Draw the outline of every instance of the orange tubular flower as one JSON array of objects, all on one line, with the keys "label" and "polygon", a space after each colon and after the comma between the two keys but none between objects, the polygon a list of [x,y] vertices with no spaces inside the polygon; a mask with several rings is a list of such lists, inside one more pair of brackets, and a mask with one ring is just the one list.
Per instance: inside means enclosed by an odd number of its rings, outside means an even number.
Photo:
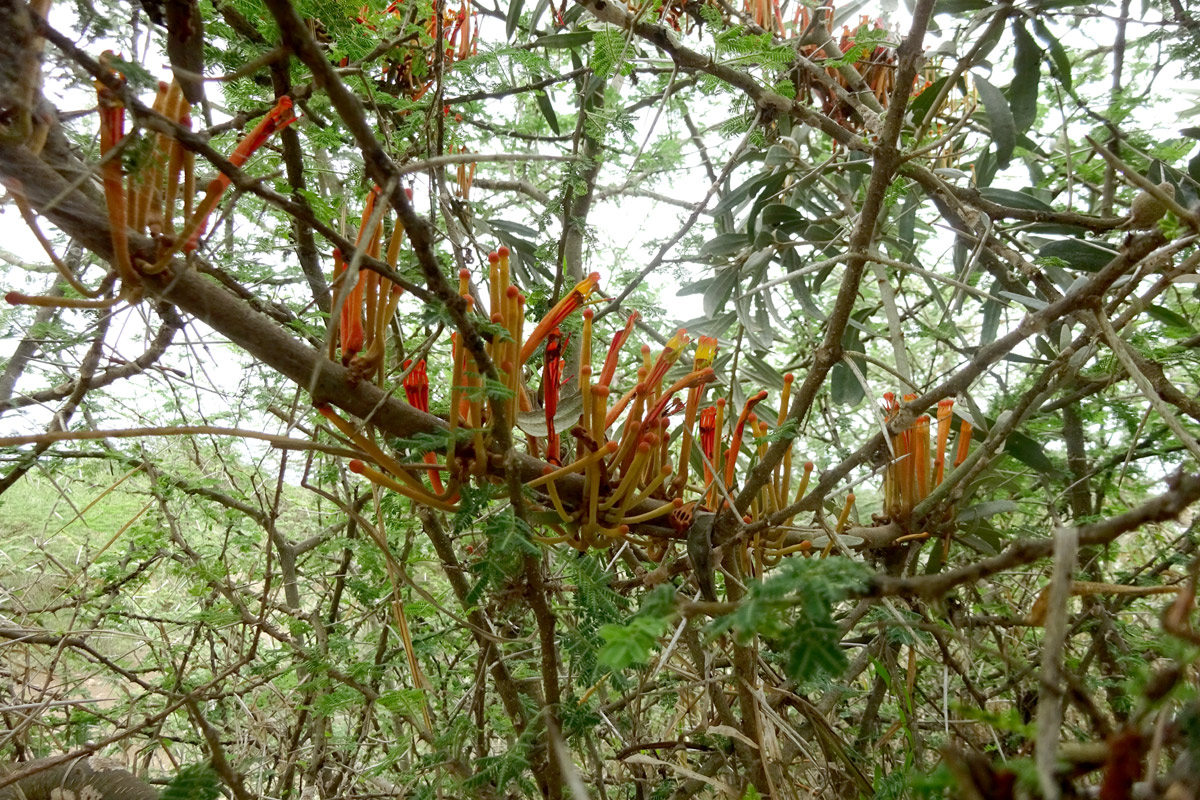
[{"label": "orange tubular flower", "polygon": [[954,401],[948,398],[939,401],[937,414],[938,428],[935,462],[934,486],[939,485],[943,480],[947,444],[952,423],[952,410]]},{"label": "orange tubular flower", "polygon": [[[341,307],[339,331],[343,363],[348,364],[351,358],[363,348],[364,336],[362,319],[363,287],[364,274],[360,272],[356,285],[350,292]],[[333,254],[335,261],[335,276],[344,274],[347,269],[340,249],[335,249]]]},{"label": "orange tubular flower", "polygon": [[599,282],[601,275],[597,272],[593,272],[576,286],[550,310],[538,324],[524,343],[519,358],[520,365],[524,365],[551,331],[556,328],[573,312],[582,306]]},{"label": "orange tubular flower", "polygon": [[[693,442],[693,433],[698,407],[704,391],[704,384],[689,388],[680,448],[679,471],[674,484],[676,496],[681,496],[686,484],[690,467],[690,455]],[[709,370],[715,358],[718,342],[715,337],[701,336],[698,342],[693,364],[693,372]]]},{"label": "orange tubular flower", "polygon": [[930,419],[927,415],[923,415],[916,420],[912,430],[913,438],[913,449],[915,484],[914,504],[921,501],[929,494],[929,447]]},{"label": "orange tubular flower", "polygon": [[[293,103],[291,98],[285,95],[279,99],[273,109],[267,113],[257,126],[239,143],[229,158],[231,165],[239,168],[245,164],[253,154],[270,136],[288,126],[297,119],[293,111]],[[189,229],[183,249],[186,253],[194,250],[206,229],[207,219],[232,180],[226,175],[221,173],[210,182],[204,199],[200,205],[193,220],[189,225]]]},{"label": "orange tubular flower", "polygon": [[664,391],[658,401],[643,418],[639,432],[639,436],[644,436],[651,427],[658,424],[658,420],[662,417],[668,403],[676,393],[685,389],[696,387],[701,387],[707,383],[715,380],[715,372],[709,367],[697,372],[690,373]]},{"label": "orange tubular flower", "polygon": [[954,464],[955,469],[961,465],[968,455],[970,441],[972,436],[972,424],[964,420],[961,425],[960,431],[957,442],[956,453]]},{"label": "orange tubular flower", "polygon": [[680,328],[667,343],[654,365],[646,381],[649,392],[654,392],[666,373],[678,358],[683,349],[690,340],[685,329]]},{"label": "orange tubular flower", "polygon": [[638,312],[634,311],[629,316],[624,329],[615,335],[610,345],[601,374],[597,383],[604,386],[609,386],[615,374],[620,350],[628,339],[639,316]]},{"label": "orange tubular flower", "polygon": [[[112,157],[107,160],[102,169],[102,177],[110,224],[115,264],[123,283],[122,292],[132,290],[138,280],[132,266],[127,235],[127,218],[122,163],[120,157]],[[109,155],[111,151],[124,136],[125,109],[117,94],[103,84],[97,83],[98,100],[100,119],[100,152],[102,157]]]},{"label": "orange tubular flower", "polygon": [[754,407],[765,399],[768,393],[765,389],[748,399],[739,417],[734,433],[730,448],[726,458],[725,471],[725,482],[726,488],[732,487],[738,454],[741,446],[744,429]]}]

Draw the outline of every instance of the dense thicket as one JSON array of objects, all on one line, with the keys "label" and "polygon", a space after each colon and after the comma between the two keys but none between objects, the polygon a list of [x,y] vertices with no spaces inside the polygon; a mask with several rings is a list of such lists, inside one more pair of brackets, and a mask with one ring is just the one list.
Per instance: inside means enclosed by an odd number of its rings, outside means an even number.
[{"label": "dense thicket", "polygon": [[1192,89],[1200,22],[1180,1],[948,0],[820,6],[795,0],[510,1],[143,0],[139,3],[0,0],[0,159],[5,361],[0,377],[0,754],[11,763],[0,786],[46,793],[72,758],[107,755],[174,797],[744,797],[1189,798],[1198,796],[1195,602],[1200,455],[1199,155]]}]

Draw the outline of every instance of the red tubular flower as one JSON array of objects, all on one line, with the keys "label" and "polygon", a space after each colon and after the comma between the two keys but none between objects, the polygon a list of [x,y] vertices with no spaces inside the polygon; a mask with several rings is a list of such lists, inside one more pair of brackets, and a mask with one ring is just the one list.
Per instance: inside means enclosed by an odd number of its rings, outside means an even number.
[{"label": "red tubular flower", "polygon": [[559,452],[560,437],[555,430],[554,423],[560,392],[564,362],[563,356],[569,337],[564,338],[560,329],[556,328],[548,335],[543,370],[543,388],[545,417],[548,431],[547,440],[547,461],[555,465],[560,465]]},{"label": "red tubular flower", "polygon": [[[427,414],[429,410],[429,383],[426,366],[426,361],[422,359],[414,363],[409,359],[404,362],[404,369],[412,367],[404,379],[403,384],[407,400],[412,407]],[[436,469],[429,469],[430,484],[438,495],[443,494],[444,488],[439,474]],[[424,454],[423,460],[430,465],[437,465],[437,455],[431,451]]]},{"label": "red tubular flower", "polygon": [[726,488],[732,487],[738,454],[740,450],[744,429],[754,407],[765,399],[768,393],[765,389],[748,399],[739,417],[734,433],[729,452],[726,459],[725,470],[725,482]]},{"label": "red tubular flower", "polygon": [[[699,418],[699,426],[701,447],[710,464],[713,460],[715,455],[716,431],[716,420],[717,410],[714,405],[701,410]],[[712,479],[706,466],[706,482]]]},{"label": "red tubular flower", "polygon": [[576,286],[550,310],[524,342],[519,359],[521,365],[528,361],[542,341],[572,313],[583,305],[587,298],[596,287],[600,279],[599,272],[593,272]]},{"label": "red tubular flower", "polygon": [[[410,405],[420,411],[428,413],[429,409],[429,383],[425,359],[420,359],[412,368],[404,379],[403,384],[407,399]],[[412,363],[411,359],[404,361],[404,368],[408,369]]]},{"label": "red tubular flower", "polygon": [[638,312],[634,311],[630,314],[624,329],[616,334],[611,343],[597,385],[610,386],[616,370],[620,350],[628,339],[639,316]]},{"label": "red tubular flower", "polygon": [[[239,168],[244,165],[258,148],[274,133],[286,127],[297,119],[293,111],[292,99],[286,95],[279,98],[275,106],[237,146],[229,158],[231,164]],[[194,250],[206,229],[207,219],[232,181],[227,175],[221,173],[209,183],[205,197],[197,211],[195,219],[191,226],[193,229],[183,248],[186,253]]]}]

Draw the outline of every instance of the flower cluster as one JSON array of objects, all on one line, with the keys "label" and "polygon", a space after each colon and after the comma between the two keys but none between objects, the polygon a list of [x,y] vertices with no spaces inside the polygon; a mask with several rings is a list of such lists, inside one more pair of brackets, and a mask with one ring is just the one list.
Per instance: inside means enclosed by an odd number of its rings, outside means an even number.
[{"label": "flower cluster", "polygon": [[[56,256],[51,255],[62,276],[83,298],[30,296],[15,292],[5,295],[8,303],[83,308],[107,308],[123,300],[134,304],[142,297],[142,276],[162,272],[176,253],[195,251],[207,227],[208,219],[232,181],[222,172],[212,179],[197,205],[193,153],[168,133],[158,132],[149,137],[149,147],[134,165],[126,150],[131,138],[125,132],[125,104],[109,82],[96,82],[100,133],[101,175],[111,234],[114,267],[121,283],[118,295],[101,299],[99,291],[87,288]],[[272,135],[295,121],[291,97],[284,96],[234,148],[228,162],[240,169]],[[191,128],[189,107],[179,83],[159,82],[152,111],[185,128]],[[129,245],[129,232],[151,236],[158,246],[152,259],[134,258]],[[112,78],[124,83],[123,77],[110,68],[112,53],[105,53],[100,60]]]},{"label": "flower cluster", "polygon": [[[446,451],[424,453],[419,464],[401,464],[366,431],[324,406],[319,411],[363,453],[351,469],[380,485],[434,508],[455,511],[463,484],[496,479],[489,473],[489,450],[502,424],[509,434],[524,433],[524,451],[547,462],[542,475],[524,484],[539,521],[555,533],[545,543],[564,543],[581,551],[625,540],[642,548],[649,558],[660,561],[685,534],[698,511],[719,512],[731,502],[748,469],[765,456],[772,431],[785,426],[794,378],[786,375],[777,413],[768,420],[758,413],[769,396],[765,389],[749,397],[735,415],[727,410],[727,398],[705,399],[714,382],[718,340],[703,335],[695,344],[682,328],[657,351],[646,344],[636,347],[640,357],[630,358],[639,315],[632,313],[602,350],[595,341],[595,313],[589,304],[601,281],[598,272],[586,276],[530,327],[526,323],[526,298],[513,281],[509,249],[502,247],[489,256],[484,295],[488,310],[478,308],[469,270],[459,272],[459,293],[487,336],[486,351],[499,381],[488,380],[456,333],[450,337]],[[804,497],[814,465],[804,464],[800,481],[793,487],[793,457],[790,444],[779,466],[747,505],[745,522],[774,521],[741,545],[746,572],[756,574],[789,553],[812,550],[808,543],[789,539],[792,519],[785,510]],[[377,337],[358,353],[342,339],[342,362],[377,368],[352,373],[352,379],[384,380],[376,356],[361,355],[379,344],[395,306],[382,289],[348,294],[339,314],[345,328],[370,330],[372,318]],[[410,406],[429,413],[431,384],[425,359],[404,362],[403,389]],[[378,250],[378,231],[367,231],[368,208],[358,241],[371,252]],[[848,495],[835,531],[846,529],[854,495]],[[573,483],[571,504],[563,502],[564,481]],[[687,350],[693,350],[689,367],[680,365]],[[395,263],[395,233],[387,260]],[[574,337],[563,332],[564,326],[576,329]],[[526,386],[541,379],[536,392]],[[376,311],[366,308],[374,296]]]}]

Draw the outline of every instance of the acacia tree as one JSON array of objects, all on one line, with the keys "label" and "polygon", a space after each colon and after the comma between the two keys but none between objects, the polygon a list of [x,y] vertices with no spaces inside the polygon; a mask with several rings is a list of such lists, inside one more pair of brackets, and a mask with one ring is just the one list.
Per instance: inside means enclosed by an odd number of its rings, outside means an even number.
[{"label": "acacia tree", "polygon": [[[46,249],[36,258],[5,255],[12,354],[0,379],[7,465],[0,484],[10,524],[1,634],[8,686],[3,749],[17,763],[0,784],[46,794],[80,754],[118,754],[144,778],[171,777],[170,796],[354,797],[1019,796],[1190,797],[1200,790],[1192,731],[1196,538],[1188,507],[1199,498],[1196,383],[1197,129],[1165,125],[1160,112],[1193,66],[1200,28],[1181,3],[1103,4],[923,0],[878,22],[858,8],[771,1],[537,4],[241,0],[74,4],[0,0],[0,178],[9,194],[6,224],[26,224]],[[68,515],[38,532],[17,525],[23,506],[56,496]],[[124,774],[108,796],[135,796]]]}]

